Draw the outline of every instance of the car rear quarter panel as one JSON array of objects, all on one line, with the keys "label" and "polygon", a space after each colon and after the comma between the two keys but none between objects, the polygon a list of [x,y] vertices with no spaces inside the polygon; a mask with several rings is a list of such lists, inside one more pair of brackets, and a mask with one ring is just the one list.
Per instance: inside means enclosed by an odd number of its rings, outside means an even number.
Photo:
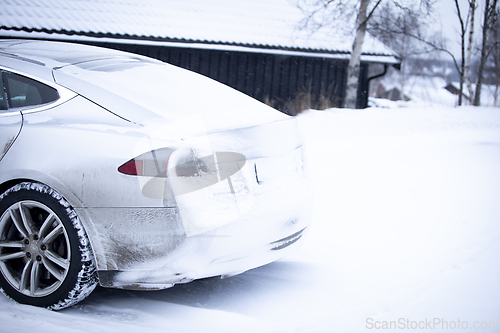
[{"label": "car rear quarter panel", "polygon": [[7,152],[17,137],[21,129],[22,125],[22,116],[20,112],[0,112],[0,129],[1,127],[0,136],[0,162],[4,156]]},{"label": "car rear quarter panel", "polygon": [[96,220],[89,213],[89,209],[158,207],[164,207],[164,200],[147,198],[141,194],[140,185],[135,177],[120,174],[116,169],[122,164],[134,157],[136,142],[145,136],[141,126],[126,121],[117,117],[90,101],[79,96],[54,108],[40,112],[25,112],[22,131],[0,163],[0,184],[17,179],[31,180],[43,183],[53,188],[65,197],[78,212],[90,237],[99,268],[107,267],[106,250],[101,241],[109,234],[109,226],[113,224],[116,217]]}]

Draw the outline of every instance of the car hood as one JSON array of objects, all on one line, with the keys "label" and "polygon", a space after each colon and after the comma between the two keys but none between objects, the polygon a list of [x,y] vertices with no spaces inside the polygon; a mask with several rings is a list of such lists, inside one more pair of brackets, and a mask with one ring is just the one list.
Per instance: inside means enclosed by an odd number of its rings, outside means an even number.
[{"label": "car hood", "polygon": [[175,66],[141,57],[114,57],[109,59],[101,59],[55,68],[52,74],[57,83],[74,91],[122,118],[141,125],[148,125],[158,123],[175,123],[195,118],[203,123],[204,130],[210,132],[251,126],[283,120],[290,117],[225,85],[203,76]]}]

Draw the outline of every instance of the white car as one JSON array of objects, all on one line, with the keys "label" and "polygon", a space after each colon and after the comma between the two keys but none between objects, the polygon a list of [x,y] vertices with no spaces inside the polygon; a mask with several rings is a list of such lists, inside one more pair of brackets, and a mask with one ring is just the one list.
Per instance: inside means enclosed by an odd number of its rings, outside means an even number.
[{"label": "white car", "polygon": [[149,58],[122,52],[77,44],[22,40],[0,40],[0,286],[4,294],[18,302],[53,309],[62,309],[83,300],[97,286],[142,290],[160,289],[206,277],[234,275],[281,258],[301,243],[310,223],[310,192],[305,170],[303,146],[298,131],[296,120],[211,79]]}]

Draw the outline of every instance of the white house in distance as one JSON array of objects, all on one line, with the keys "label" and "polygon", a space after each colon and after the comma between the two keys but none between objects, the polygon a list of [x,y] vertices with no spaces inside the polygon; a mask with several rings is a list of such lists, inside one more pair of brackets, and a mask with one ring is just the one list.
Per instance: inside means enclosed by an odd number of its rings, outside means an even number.
[{"label": "white house in distance", "polygon": [[[298,29],[298,24],[305,15],[289,0],[98,0],[0,0],[0,38],[22,38],[77,42],[123,50],[149,56],[208,76],[269,104],[288,114],[295,114],[305,107],[317,108],[341,105],[345,94],[346,70],[353,40],[328,29],[312,33]],[[399,65],[400,61],[397,54],[372,37],[367,35],[363,49],[357,108],[367,107],[369,78],[368,71],[371,64]]]}]

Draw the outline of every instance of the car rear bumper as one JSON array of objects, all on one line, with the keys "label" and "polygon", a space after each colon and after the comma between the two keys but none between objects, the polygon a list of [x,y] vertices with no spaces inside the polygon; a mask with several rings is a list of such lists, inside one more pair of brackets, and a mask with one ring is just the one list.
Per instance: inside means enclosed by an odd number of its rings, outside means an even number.
[{"label": "car rear bumper", "polygon": [[203,253],[191,253],[183,256],[182,260],[193,265],[191,267],[184,265],[166,264],[163,268],[145,269],[98,271],[100,286],[134,290],[156,290],[170,288],[176,284],[187,283],[197,279],[218,276],[224,278],[240,274],[250,269],[262,266],[286,256],[300,246],[304,240],[303,236],[307,233],[307,227],[279,240],[245,249],[241,249],[214,259],[211,255],[218,251],[211,252],[211,248],[207,248]]},{"label": "car rear bumper", "polygon": [[[100,281],[102,286],[136,289],[157,289],[205,277],[234,275],[276,260],[288,254],[301,244],[311,220],[311,189],[304,162],[304,152],[293,121],[287,121],[254,128],[212,134],[207,137],[214,152],[237,151],[245,156],[244,165],[238,165],[238,171],[209,186],[200,187],[195,191],[180,191],[174,186],[168,187],[176,200],[164,200],[164,207],[105,207],[77,209],[78,214],[89,219],[96,232],[90,238],[95,252]],[[171,178],[156,178],[139,183],[146,184],[157,180],[160,190]],[[280,133],[276,142],[269,143],[276,133]],[[234,141],[238,139],[254,143],[252,145]]]},{"label": "car rear bumper", "polygon": [[[265,169],[275,163],[267,158],[266,161],[249,160],[247,167],[254,172],[247,178],[247,189],[235,179],[233,183],[234,194],[221,195],[215,187],[215,196],[195,194],[176,207],[150,208],[113,208],[85,209],[94,221],[106,221],[106,223],[94,223],[100,239],[102,254],[98,263],[99,279],[102,286],[132,289],[159,289],[201,278],[216,276],[231,276],[282,258],[301,245],[311,220],[311,193],[309,184],[302,167],[289,171],[271,168],[276,175]],[[295,161],[301,147],[285,158]],[[223,198],[234,200],[230,206]],[[259,179],[254,170],[262,171]],[[286,156],[280,156],[282,162]]]}]

